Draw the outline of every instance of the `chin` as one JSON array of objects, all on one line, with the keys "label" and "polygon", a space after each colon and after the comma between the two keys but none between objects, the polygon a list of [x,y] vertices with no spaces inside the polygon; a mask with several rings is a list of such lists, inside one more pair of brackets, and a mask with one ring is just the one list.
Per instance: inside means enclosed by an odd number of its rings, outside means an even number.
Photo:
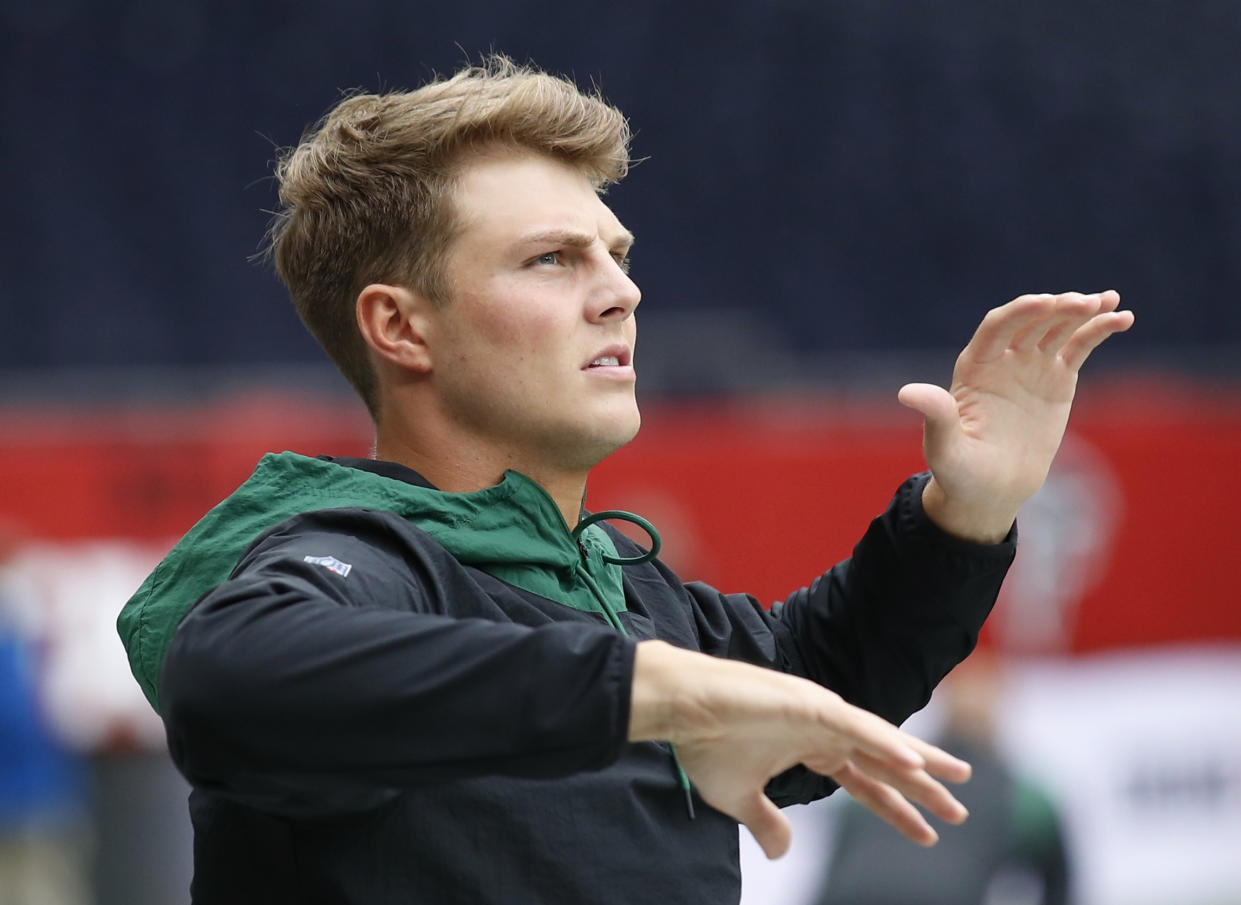
[{"label": "chin", "polygon": [[611,426],[610,436],[615,444],[612,450],[618,449],[632,441],[638,434],[641,424],[640,412],[635,404],[614,422]]},{"label": "chin", "polygon": [[578,467],[590,468],[633,440],[639,431],[641,420],[636,409],[625,418],[617,418],[609,423],[596,425],[589,432],[579,433],[571,451],[565,450]]},{"label": "chin", "polygon": [[622,430],[618,432],[614,439],[615,443],[611,451],[615,451],[628,444],[636,437],[639,432],[641,424],[640,418],[635,416],[630,424],[629,424]]}]

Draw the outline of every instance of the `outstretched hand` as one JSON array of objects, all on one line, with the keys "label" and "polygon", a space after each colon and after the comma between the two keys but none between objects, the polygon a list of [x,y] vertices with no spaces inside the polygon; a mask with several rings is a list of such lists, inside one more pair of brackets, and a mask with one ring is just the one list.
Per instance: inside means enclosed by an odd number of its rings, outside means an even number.
[{"label": "outstretched hand", "polygon": [[768,780],[799,763],[838,782],[853,797],[919,845],[933,845],[939,838],[913,802],[952,824],[963,822],[968,812],[937,779],[961,783],[970,777],[969,765],[931,745],[905,733],[875,715],[846,703],[837,695],[807,680],[732,660],[718,659],[655,641],[638,644],[631,711],[630,741],[658,739],[674,741],[683,768],[704,801],[746,826],[770,859],[783,855],[791,842],[791,825],[764,793]]},{"label": "outstretched hand", "polygon": [[1042,485],[1065,432],[1080,368],[1093,350],[1112,334],[1127,330],[1134,322],[1133,312],[1116,310],[1121,298],[1115,291],[1086,295],[1078,293],[1026,295],[988,312],[968,345],[958,357],[949,391],[930,384],[908,384],[900,389],[898,400],[924,414],[924,456],[933,475],[922,496],[927,513],[942,529],[970,540],[993,543],[1005,537],[1021,504]]}]

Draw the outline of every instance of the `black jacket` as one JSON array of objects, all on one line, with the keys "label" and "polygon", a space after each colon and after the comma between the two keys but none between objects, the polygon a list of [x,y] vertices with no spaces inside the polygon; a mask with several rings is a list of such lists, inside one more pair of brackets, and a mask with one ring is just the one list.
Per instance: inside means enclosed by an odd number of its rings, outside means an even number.
[{"label": "black jacket", "polygon": [[[347,903],[728,903],[740,897],[736,823],[695,798],[692,820],[666,744],[626,742],[634,644],[648,638],[806,676],[897,724],[925,704],[938,680],[971,650],[1014,552],[1013,538],[991,548],[957,541],[930,524],[920,506],[921,475],[905,483],[847,560],[767,611],[755,599],[682,582],[657,560],[614,572],[624,599],[615,613],[595,612],[532,592],[520,572],[485,567],[496,552],[453,552],[408,516],[369,507],[321,509],[294,516],[265,532],[246,549],[229,579],[203,595],[182,619],[163,659],[158,692],[174,760],[193,785],[190,807],[195,829],[194,902],[204,905]],[[799,767],[773,780],[768,793],[780,805],[813,800],[831,792],[831,782]],[[427,488],[418,474],[390,463],[339,459],[335,464]],[[474,536],[503,545],[504,514],[486,508]],[[606,539],[622,557],[642,549],[608,526]],[[461,515],[440,520],[460,529]]]}]

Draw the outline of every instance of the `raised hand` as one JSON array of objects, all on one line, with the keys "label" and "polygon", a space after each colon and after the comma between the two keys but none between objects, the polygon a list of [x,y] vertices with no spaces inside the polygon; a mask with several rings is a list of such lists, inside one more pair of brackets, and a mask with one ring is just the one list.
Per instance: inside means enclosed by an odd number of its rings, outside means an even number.
[{"label": "raised hand", "polygon": [[1112,334],[1127,330],[1134,322],[1133,312],[1116,310],[1121,298],[1114,290],[1088,295],[1077,293],[1025,295],[989,312],[957,360],[950,389],[919,383],[903,386],[898,400],[924,414],[924,455],[933,476],[922,496],[928,515],[942,528],[961,537],[982,542],[996,542],[1005,536],[1021,504],[1042,485],[1065,432],[1080,368],[1092,351]]},{"label": "raised hand", "polygon": [[718,659],[653,641],[638,644],[631,711],[630,740],[660,739],[674,741],[682,766],[704,801],[746,825],[770,859],[784,854],[791,841],[791,825],[763,792],[768,780],[798,763],[834,779],[857,800],[918,844],[932,845],[939,837],[913,803],[951,823],[961,823],[968,812],[936,778],[962,783],[970,776],[968,764],[900,730],[876,716],[846,703],[837,695],[807,680],[731,660]]}]

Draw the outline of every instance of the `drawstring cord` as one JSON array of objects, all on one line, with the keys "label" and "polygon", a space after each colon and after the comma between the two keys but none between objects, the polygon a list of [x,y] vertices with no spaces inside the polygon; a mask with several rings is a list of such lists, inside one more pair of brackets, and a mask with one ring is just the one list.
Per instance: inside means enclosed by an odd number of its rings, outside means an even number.
[{"label": "drawstring cord", "polygon": [[637,557],[615,557],[602,553],[603,560],[608,563],[623,566],[633,566],[643,564],[655,558],[661,549],[662,541],[654,526],[646,519],[633,513],[620,510],[605,510],[585,515],[571,533],[574,541],[580,543],[580,535],[589,526],[599,521],[616,519],[630,522],[637,525],[647,533],[651,541],[649,551]]},{"label": "drawstring cord", "polygon": [[[641,516],[622,510],[604,510],[583,516],[570,534],[584,554],[580,535],[589,526],[604,520],[623,520],[637,525],[648,534],[651,542],[648,552],[635,557],[615,557],[605,553],[599,553],[604,562],[621,566],[641,565],[654,559],[660,551],[662,544],[660,536],[652,524]],[[681,764],[674,745],[668,742],[678,781],[684,793],[688,816],[692,820],[696,818],[691,783]],[[597,594],[603,605],[604,613],[610,624],[624,637],[628,635],[617,614],[612,611],[601,594]]]}]

